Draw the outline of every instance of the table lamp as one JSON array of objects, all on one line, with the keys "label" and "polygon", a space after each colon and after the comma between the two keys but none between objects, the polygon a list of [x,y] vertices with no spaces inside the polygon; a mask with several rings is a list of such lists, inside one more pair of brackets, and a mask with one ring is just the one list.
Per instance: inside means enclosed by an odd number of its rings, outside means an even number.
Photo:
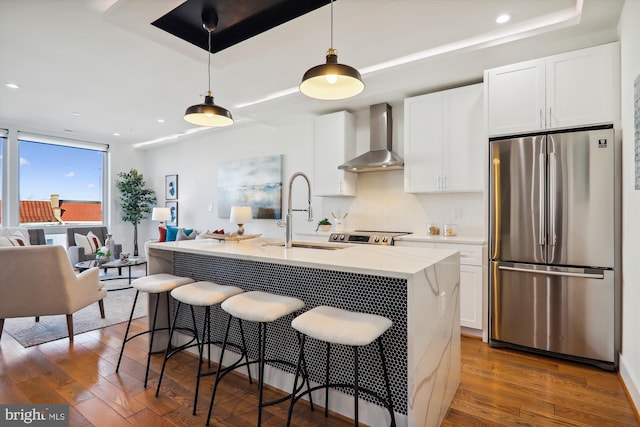
[{"label": "table lamp", "polygon": [[252,222],[252,208],[249,206],[232,206],[230,216],[230,222],[238,225],[237,234],[242,235],[244,234],[244,230],[243,225]]},{"label": "table lamp", "polygon": [[160,225],[164,227],[164,221],[170,220],[171,218],[171,212],[170,208],[162,207],[155,207],[152,209],[152,213],[151,220],[156,221],[160,221]]}]

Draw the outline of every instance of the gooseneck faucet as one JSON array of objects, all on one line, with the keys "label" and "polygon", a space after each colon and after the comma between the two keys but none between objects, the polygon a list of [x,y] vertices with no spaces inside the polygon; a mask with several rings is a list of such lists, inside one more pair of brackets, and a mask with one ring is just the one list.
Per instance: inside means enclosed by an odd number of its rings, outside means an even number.
[{"label": "gooseneck faucet", "polygon": [[[287,214],[284,223],[282,221],[278,221],[278,225],[285,228],[285,247],[288,248],[292,247],[292,238],[293,234],[292,229],[292,212],[308,212],[308,223],[313,221],[311,202],[311,186],[309,178],[303,172],[296,172],[291,176],[288,187],[288,195]],[[308,205],[307,209],[292,209],[292,189],[293,183],[297,177],[301,177],[305,179],[308,187]]]}]

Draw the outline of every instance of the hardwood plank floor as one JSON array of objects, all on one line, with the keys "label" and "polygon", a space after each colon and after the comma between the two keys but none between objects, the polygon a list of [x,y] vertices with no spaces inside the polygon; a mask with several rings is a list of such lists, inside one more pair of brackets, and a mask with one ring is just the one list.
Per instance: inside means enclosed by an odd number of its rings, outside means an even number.
[{"label": "hardwood plank floor", "polygon": [[[118,324],[99,330],[76,335],[74,344],[64,339],[25,349],[5,332],[0,340],[0,403],[68,403],[70,407],[70,426],[204,426],[212,385],[212,376],[202,380],[197,416],[191,415],[197,358],[181,353],[171,360],[158,399],[154,395],[162,359],[161,355],[153,356],[148,389],[143,387],[146,340],[142,338],[129,342],[119,374],[114,373],[126,324]],[[616,374],[573,363],[511,350],[493,349],[478,339],[463,337],[461,384],[442,426],[640,426],[632,407]],[[256,422],[257,385],[250,385],[241,375],[230,375],[221,383],[211,426],[254,426]],[[334,416],[325,419],[322,411],[310,412],[305,404],[297,404],[295,416],[295,426],[350,426],[348,420]],[[285,425],[287,404],[265,408],[262,421],[265,427]],[[133,325],[134,330],[144,330],[147,319],[137,319]],[[280,395],[277,391],[267,390],[266,400]]]}]

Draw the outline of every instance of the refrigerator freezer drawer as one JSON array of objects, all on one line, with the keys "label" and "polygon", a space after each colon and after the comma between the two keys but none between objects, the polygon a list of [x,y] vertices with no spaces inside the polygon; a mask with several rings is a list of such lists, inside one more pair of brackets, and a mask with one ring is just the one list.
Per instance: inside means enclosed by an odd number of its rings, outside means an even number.
[{"label": "refrigerator freezer drawer", "polygon": [[490,335],[492,339],[536,349],[578,357],[610,362],[615,362],[614,318],[615,314],[614,272],[610,270],[578,269],[568,269],[520,264],[491,262],[491,306]]}]

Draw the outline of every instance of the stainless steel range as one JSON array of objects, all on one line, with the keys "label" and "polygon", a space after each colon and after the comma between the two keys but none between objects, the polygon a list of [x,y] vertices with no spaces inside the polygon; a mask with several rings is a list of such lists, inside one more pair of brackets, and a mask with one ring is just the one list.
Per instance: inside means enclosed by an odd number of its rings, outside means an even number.
[{"label": "stainless steel range", "polygon": [[411,234],[410,232],[394,232],[386,231],[364,230],[356,230],[348,232],[335,232],[330,234],[329,242],[349,243],[383,245],[394,245],[394,238],[402,235]]}]

